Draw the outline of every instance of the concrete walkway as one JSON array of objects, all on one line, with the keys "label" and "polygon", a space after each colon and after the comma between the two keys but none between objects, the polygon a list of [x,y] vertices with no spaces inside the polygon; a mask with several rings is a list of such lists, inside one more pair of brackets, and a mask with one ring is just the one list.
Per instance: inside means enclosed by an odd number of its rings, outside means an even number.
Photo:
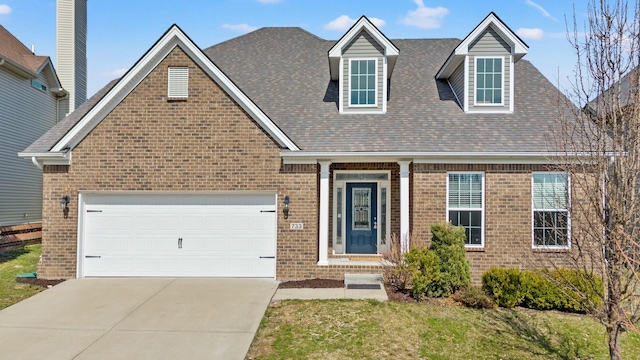
[{"label": "concrete walkway", "polygon": [[67,281],[8,308],[0,311],[0,359],[80,359],[244,359],[267,306],[276,290],[278,282],[264,279],[80,279]]}]

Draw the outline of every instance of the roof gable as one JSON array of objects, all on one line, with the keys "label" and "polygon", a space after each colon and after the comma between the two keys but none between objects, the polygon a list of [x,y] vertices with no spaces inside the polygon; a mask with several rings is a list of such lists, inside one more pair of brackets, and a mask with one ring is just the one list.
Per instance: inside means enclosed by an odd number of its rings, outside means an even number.
[{"label": "roof gable", "polygon": [[474,29],[453,51],[449,56],[446,61],[436,75],[436,79],[446,79],[451,75],[469,52],[469,48],[478,41],[481,36],[485,35],[486,31],[490,28],[498,34],[511,48],[511,53],[514,57],[514,62],[523,57],[528,52],[528,45],[521,40],[495,13],[491,12],[481,23],[477,25]]},{"label": "roof gable", "polygon": [[387,77],[390,77],[397,58],[399,54],[399,50],[366,16],[362,16],[356,22],[335,44],[328,52],[330,67],[331,80],[339,80],[339,68],[340,58],[348,47],[361,33],[362,31],[366,31],[376,43],[384,49],[384,54],[387,58]]},{"label": "roof gable", "polygon": [[6,29],[0,24],[0,66],[5,66],[13,72],[27,79],[36,79],[40,73],[44,71],[46,77],[50,88],[55,92],[63,92],[59,81],[49,57],[36,55]]},{"label": "roof gable", "polygon": [[273,123],[260,108],[239,89],[191,40],[175,23],[167,31],[117,83],[60,139],[56,143],[49,151],[54,152],[62,152],[68,149],[72,149],[76,146],[159,64],[177,45],[253,118],[263,130],[269,134],[278,144],[284,148],[295,151],[299,149],[292,140]]}]

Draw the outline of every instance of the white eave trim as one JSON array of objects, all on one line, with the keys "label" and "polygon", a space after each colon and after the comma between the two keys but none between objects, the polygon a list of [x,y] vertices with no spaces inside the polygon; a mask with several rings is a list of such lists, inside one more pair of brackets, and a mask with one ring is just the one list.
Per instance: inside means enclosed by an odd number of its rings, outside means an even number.
[{"label": "white eave trim", "polygon": [[270,135],[284,148],[294,151],[299,149],[267,116],[264,112],[239,89],[179,28],[177,25],[173,25],[154,45],[120,80],[68,133],[54,145],[51,151],[56,152],[68,147],[72,149],[112,110],[178,45],[184,51],[213,79]]},{"label": "white eave trim", "polygon": [[385,48],[385,56],[398,56],[399,52],[398,48],[393,45],[370,21],[370,20],[363,15],[351,28],[329,51],[329,57],[338,57],[342,56],[342,48],[346,45],[364,28],[377,42]]},{"label": "white eave trim", "polygon": [[[330,161],[336,163],[381,162],[411,161],[414,163],[433,164],[553,164],[570,155],[563,153],[531,152],[476,152],[471,153],[463,152],[308,152],[300,151],[294,152],[282,151],[281,155],[284,164],[315,164],[321,161]],[[573,156],[580,156],[579,153]]]},{"label": "white eave trim", "polygon": [[441,79],[448,78],[466,55],[468,55],[469,45],[472,43],[490,26],[511,46],[512,51],[511,55],[518,59],[528,53],[528,46],[523,42],[492,12],[457,46],[447,59],[444,65],[436,75],[436,79]]},{"label": "white eave trim", "polygon": [[31,159],[39,168],[43,165],[70,165],[72,161],[72,151],[67,151],[65,152],[56,152],[34,153],[18,153],[18,157],[26,159]]}]

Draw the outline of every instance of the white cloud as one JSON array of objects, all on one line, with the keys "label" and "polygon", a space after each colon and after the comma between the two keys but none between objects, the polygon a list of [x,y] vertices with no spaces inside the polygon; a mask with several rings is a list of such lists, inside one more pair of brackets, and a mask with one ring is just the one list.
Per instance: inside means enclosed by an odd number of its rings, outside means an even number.
[{"label": "white cloud", "polygon": [[439,28],[444,17],[449,14],[449,10],[443,7],[431,8],[424,6],[423,0],[414,0],[415,4],[418,6],[416,10],[409,11],[404,19],[400,20],[402,24],[427,29]]},{"label": "white cloud", "polygon": [[283,2],[283,0],[259,0],[257,1],[263,4],[271,4]]},{"label": "white cloud", "polygon": [[5,15],[10,14],[12,10],[11,7],[5,4],[0,4],[0,15]]},{"label": "white cloud", "polygon": [[[324,29],[329,30],[334,30],[345,31],[349,29],[357,20],[353,19],[346,15],[341,15],[324,26]],[[379,28],[383,27],[387,23],[383,20],[378,18],[372,17],[373,18],[368,18],[375,26]]]},{"label": "white cloud", "polygon": [[520,37],[524,39],[533,39],[537,40],[543,38],[544,34],[543,30],[538,28],[520,28],[516,30],[516,34]]},{"label": "white cloud", "polygon": [[534,2],[531,0],[525,0],[525,3],[530,6],[535,8],[541,12],[543,16],[551,19],[555,21],[557,21],[557,19],[551,15],[548,11],[538,4]]},{"label": "white cloud", "polygon": [[223,24],[222,27],[226,29],[229,29],[234,31],[243,32],[250,32],[256,30],[257,28],[244,23],[242,24]]}]

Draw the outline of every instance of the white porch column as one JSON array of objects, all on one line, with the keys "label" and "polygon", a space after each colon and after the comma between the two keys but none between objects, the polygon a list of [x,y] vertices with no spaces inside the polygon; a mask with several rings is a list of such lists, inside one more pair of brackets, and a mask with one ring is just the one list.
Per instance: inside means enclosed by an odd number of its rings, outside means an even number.
[{"label": "white porch column", "polygon": [[330,168],[331,162],[329,161],[320,161],[320,193],[319,216],[319,257],[318,266],[328,266],[328,253],[329,231],[329,184]]},{"label": "white porch column", "polygon": [[400,168],[400,237],[401,251],[403,253],[409,250],[409,230],[410,218],[409,195],[409,165],[412,161],[398,161]]}]

